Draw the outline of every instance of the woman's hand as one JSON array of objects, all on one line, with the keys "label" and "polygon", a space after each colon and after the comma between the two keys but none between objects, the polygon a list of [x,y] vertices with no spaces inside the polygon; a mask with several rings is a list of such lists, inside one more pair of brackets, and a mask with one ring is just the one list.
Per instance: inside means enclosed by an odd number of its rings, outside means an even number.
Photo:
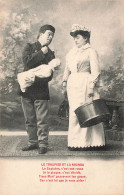
[{"label": "woman's hand", "polygon": [[67,82],[64,81],[62,84],[62,92],[64,95],[65,97],[67,94]]},{"label": "woman's hand", "polygon": [[67,94],[67,88],[66,87],[62,87],[62,92],[64,95],[65,97]]},{"label": "woman's hand", "polygon": [[88,91],[88,96],[89,98],[94,96],[94,92],[93,88],[89,88]]}]

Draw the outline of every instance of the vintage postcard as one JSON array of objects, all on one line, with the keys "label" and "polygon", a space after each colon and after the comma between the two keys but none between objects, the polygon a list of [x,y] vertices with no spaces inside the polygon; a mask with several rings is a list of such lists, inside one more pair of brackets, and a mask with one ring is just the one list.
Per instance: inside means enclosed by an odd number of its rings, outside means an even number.
[{"label": "vintage postcard", "polygon": [[120,0],[50,0],[0,0],[0,69],[0,194],[3,195],[98,195],[124,195],[124,190],[124,88],[123,68],[124,60],[124,2]]}]

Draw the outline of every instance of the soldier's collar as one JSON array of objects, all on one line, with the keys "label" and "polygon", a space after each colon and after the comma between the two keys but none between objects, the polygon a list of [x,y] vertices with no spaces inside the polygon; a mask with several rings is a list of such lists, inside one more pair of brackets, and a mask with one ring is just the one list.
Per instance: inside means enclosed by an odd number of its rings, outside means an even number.
[{"label": "soldier's collar", "polygon": [[38,40],[36,43],[36,46],[39,51],[42,47],[42,46]]}]

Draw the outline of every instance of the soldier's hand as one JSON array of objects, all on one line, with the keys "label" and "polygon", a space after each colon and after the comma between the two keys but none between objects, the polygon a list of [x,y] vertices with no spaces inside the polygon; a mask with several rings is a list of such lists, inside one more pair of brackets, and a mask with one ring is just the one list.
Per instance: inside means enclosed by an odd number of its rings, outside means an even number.
[{"label": "soldier's hand", "polygon": [[49,47],[45,46],[41,48],[42,51],[45,55],[48,51],[48,48]]}]

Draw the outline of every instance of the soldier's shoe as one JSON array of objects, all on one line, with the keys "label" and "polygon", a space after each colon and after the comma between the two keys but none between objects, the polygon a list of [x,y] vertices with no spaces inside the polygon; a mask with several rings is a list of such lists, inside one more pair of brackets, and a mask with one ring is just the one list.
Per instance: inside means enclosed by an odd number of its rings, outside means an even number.
[{"label": "soldier's shoe", "polygon": [[38,146],[36,145],[29,145],[28,147],[28,145],[24,147],[23,146],[22,151],[28,151],[38,149]]},{"label": "soldier's shoe", "polygon": [[40,154],[45,154],[47,152],[47,148],[45,147],[39,147],[38,152]]}]

